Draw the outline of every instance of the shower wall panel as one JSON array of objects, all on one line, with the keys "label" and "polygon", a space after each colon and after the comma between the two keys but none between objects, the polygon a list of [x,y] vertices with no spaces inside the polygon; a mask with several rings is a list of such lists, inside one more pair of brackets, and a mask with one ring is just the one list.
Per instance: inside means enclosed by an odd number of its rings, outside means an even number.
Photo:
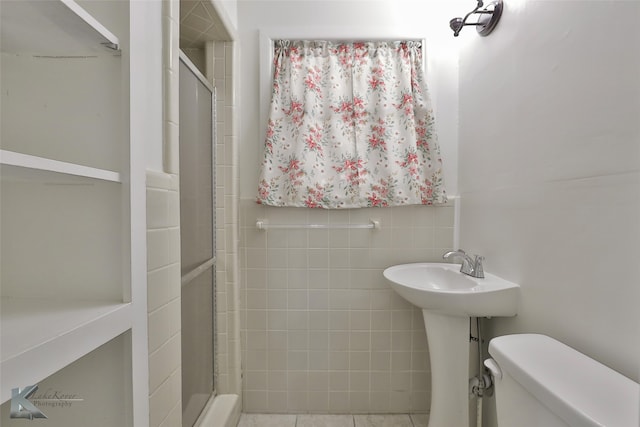
[{"label": "shower wall panel", "polygon": [[209,85],[203,83],[182,60],[180,66],[180,218],[182,294],[181,303],[182,342],[182,390],[183,426],[192,426],[215,390],[215,374],[214,323],[215,315],[214,292],[215,268],[212,263],[215,253],[214,233],[215,227],[215,213],[213,185],[215,163],[213,159],[214,135],[214,99]]}]

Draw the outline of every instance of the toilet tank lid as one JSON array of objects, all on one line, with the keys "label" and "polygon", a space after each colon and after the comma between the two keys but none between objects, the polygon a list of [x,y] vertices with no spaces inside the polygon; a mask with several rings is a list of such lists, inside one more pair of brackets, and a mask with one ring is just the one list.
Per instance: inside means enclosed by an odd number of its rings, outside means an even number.
[{"label": "toilet tank lid", "polygon": [[628,378],[564,344],[548,336],[537,334],[517,334],[497,337],[491,340],[489,346],[489,353],[498,364],[503,373],[509,375],[532,394],[552,412],[572,426],[589,427],[625,427],[640,426],[640,385]]}]

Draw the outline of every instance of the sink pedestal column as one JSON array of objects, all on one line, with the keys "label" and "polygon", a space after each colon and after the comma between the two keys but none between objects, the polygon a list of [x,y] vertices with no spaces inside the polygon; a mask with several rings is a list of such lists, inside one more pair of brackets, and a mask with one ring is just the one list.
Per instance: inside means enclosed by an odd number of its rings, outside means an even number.
[{"label": "sink pedestal column", "polygon": [[469,427],[469,400],[468,395],[469,373],[469,317],[437,314],[423,309],[423,316],[426,330],[431,366],[431,406],[428,427]]}]

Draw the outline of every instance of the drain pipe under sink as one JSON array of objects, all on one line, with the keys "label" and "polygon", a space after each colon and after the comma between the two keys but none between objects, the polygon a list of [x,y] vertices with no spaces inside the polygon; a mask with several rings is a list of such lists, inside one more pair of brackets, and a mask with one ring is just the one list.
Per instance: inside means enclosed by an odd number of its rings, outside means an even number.
[{"label": "drain pipe under sink", "polygon": [[479,368],[478,375],[470,380],[470,396],[476,396],[477,400],[476,409],[476,427],[482,427],[482,413],[483,397],[486,391],[487,395],[491,395],[493,385],[491,376],[485,372],[483,363],[482,338],[480,324],[480,318],[476,318],[476,326],[477,338],[471,336],[470,339],[477,342],[478,352],[478,361]]}]

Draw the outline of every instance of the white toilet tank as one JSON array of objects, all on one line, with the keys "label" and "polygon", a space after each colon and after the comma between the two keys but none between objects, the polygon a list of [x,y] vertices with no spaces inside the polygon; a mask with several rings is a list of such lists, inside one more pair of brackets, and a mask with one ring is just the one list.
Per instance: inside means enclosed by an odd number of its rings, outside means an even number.
[{"label": "white toilet tank", "polygon": [[498,337],[490,341],[489,352],[493,359],[487,359],[484,364],[491,370],[494,377],[498,423],[499,427],[640,427],[640,385],[626,377],[579,352],[545,335],[533,334],[518,334]]}]

